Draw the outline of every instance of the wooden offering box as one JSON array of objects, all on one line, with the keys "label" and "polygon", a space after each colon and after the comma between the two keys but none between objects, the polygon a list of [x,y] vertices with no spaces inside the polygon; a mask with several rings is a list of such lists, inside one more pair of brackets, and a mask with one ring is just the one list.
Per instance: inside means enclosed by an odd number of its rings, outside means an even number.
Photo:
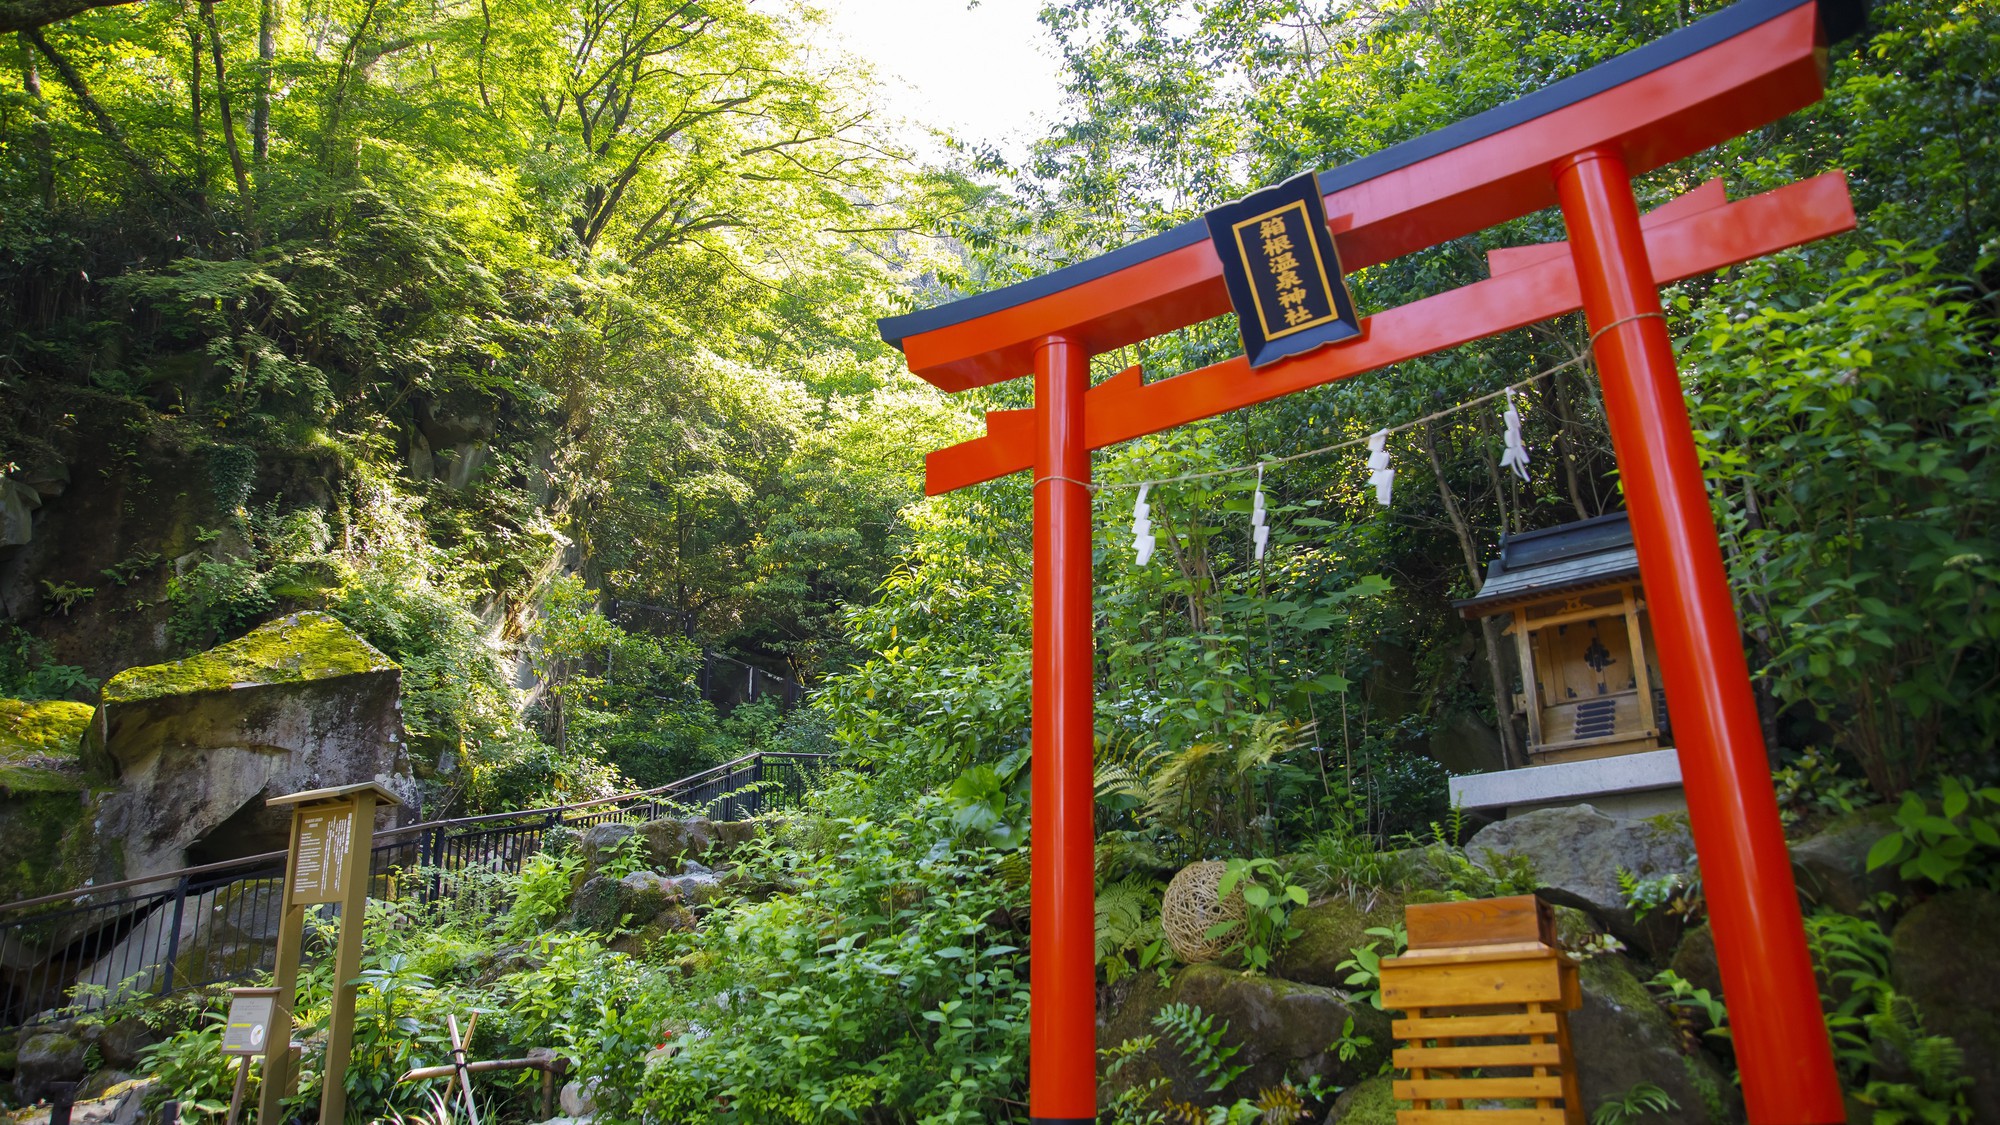
[{"label": "wooden offering box", "polygon": [[1405,910],[1410,949],[1402,956],[1381,962],[1380,985],[1384,1007],[1407,1014],[1394,1023],[1394,1065],[1408,1070],[1408,1078],[1394,1082],[1394,1097],[1414,1104],[1396,1114],[1399,1125],[1585,1125],[1565,1014],[1581,1003],[1576,964],[1557,947],[1552,911],[1532,895],[1507,898],[1410,906]]}]

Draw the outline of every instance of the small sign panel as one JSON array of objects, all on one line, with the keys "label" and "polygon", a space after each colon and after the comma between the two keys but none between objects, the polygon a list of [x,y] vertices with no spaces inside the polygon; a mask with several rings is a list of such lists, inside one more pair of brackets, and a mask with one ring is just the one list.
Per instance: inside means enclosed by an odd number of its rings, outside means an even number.
[{"label": "small sign panel", "polygon": [[221,1052],[228,1055],[263,1055],[266,1049],[275,1002],[276,989],[233,989]]},{"label": "small sign panel", "polygon": [[1359,335],[1360,327],[1325,217],[1316,174],[1307,173],[1206,213],[1206,221],[1219,257],[1250,367],[1259,367]]},{"label": "small sign panel", "polygon": [[347,802],[342,804],[306,807],[295,810],[294,866],[289,898],[294,905],[342,902],[345,896],[349,857],[353,847],[355,803]]}]

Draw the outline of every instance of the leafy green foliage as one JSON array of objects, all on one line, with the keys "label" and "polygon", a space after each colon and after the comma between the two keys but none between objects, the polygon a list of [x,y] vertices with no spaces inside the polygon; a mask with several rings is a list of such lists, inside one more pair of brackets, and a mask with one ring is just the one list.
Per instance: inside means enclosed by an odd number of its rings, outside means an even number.
[{"label": "leafy green foliage", "polygon": [[[1646,983],[1659,994],[1656,998],[1674,1018],[1683,1039],[1683,1051],[1690,1054],[1695,1048],[1697,1034],[1726,1039],[1729,1035],[1727,1010],[1721,998],[1711,994],[1709,990],[1694,985],[1672,969],[1663,969]],[[1698,1022],[1689,1017],[1699,1017]]]},{"label": "leafy green foliage", "polygon": [[1872,870],[1895,864],[1899,875],[1907,880],[1925,879],[1943,889],[1976,885],[1995,886],[2000,874],[2000,787],[1975,788],[1966,780],[1947,776],[1940,779],[1939,803],[1935,808],[1915,793],[1906,793],[1893,818],[1895,830],[1878,840],[1867,855],[1867,869]]},{"label": "leafy green foliage", "polygon": [[1775,696],[1828,720],[1877,793],[1893,800],[1936,768],[1963,768],[1985,749],[1985,735],[2000,719],[1992,694],[1976,687],[1990,679],[2000,605],[1992,593],[2000,573],[2000,542],[1992,539],[2000,460],[1987,455],[2000,435],[2000,404],[1991,393],[1995,324],[1959,283],[1941,272],[1935,251],[1888,243],[1850,254],[1840,277],[1807,303],[1773,300],[1807,265],[1782,259],[1757,263],[1715,288],[1690,354],[1699,392],[1695,410],[1708,454],[1705,465],[1740,588],[1748,589],[1747,623],[1770,653],[1764,673]]},{"label": "leafy green foliage", "polygon": [[1350,950],[1350,957],[1340,962],[1335,969],[1346,974],[1342,979],[1343,986],[1356,1000],[1364,1000],[1380,1011],[1384,1007],[1380,992],[1380,963],[1384,955],[1378,948],[1386,941],[1389,946],[1386,956],[1393,957],[1402,954],[1408,947],[1407,929],[1400,920],[1387,927],[1368,927],[1363,934],[1379,939]]},{"label": "leafy green foliage", "polygon": [[58,663],[52,658],[48,644],[13,624],[0,625],[0,696],[32,701],[64,699],[79,700],[95,696],[99,684],[80,667]]},{"label": "leafy green foliage", "polygon": [[1847,1082],[1865,1104],[1875,1107],[1875,1121],[1955,1125],[1973,1119],[1964,1095],[1972,1080],[1962,1074],[1963,1052],[1949,1037],[1928,1034],[1915,1004],[1889,984],[1892,943],[1877,921],[1821,910],[1806,919],[1836,1060]]},{"label": "leafy green foliage", "polygon": [[1651,1082],[1639,1082],[1623,1094],[1607,1100],[1591,1111],[1590,1125],[1629,1125],[1653,1114],[1663,1114],[1679,1108],[1678,1103],[1661,1088]]},{"label": "leafy green foliage", "polygon": [[739,902],[712,914],[682,962],[697,974],[688,986],[673,990],[668,1020],[680,1049],[648,1070],[638,1106],[649,1115],[671,1120],[717,1108],[746,1123],[883,1111],[900,1118],[971,1122],[987,1119],[990,1098],[1018,1088],[1026,1065],[1026,958],[1007,920],[1025,904],[1024,887],[996,873],[1001,854],[959,836],[945,804],[932,798],[921,811],[884,823],[848,818],[825,822],[822,836],[751,858],[748,871],[785,889],[767,900]]},{"label": "leafy green foliage", "polygon": [[1224,898],[1239,893],[1245,904],[1244,917],[1219,924],[1204,936],[1211,939],[1233,934],[1229,951],[1240,951],[1247,969],[1263,973],[1287,944],[1303,932],[1288,920],[1291,910],[1308,904],[1307,890],[1288,881],[1276,860],[1261,859],[1228,859],[1216,892]]}]

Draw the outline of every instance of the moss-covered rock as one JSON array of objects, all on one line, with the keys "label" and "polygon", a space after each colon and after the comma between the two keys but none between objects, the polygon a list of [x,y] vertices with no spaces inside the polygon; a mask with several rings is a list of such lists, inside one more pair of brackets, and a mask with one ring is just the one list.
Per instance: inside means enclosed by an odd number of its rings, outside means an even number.
[{"label": "moss-covered rock", "polygon": [[93,714],[90,706],[62,701],[32,702],[0,698],[0,824],[0,902],[32,897],[78,885],[95,873],[93,854],[97,849],[86,779],[78,761],[78,747]]},{"label": "moss-covered rock", "polygon": [[[118,877],[118,867],[101,865],[99,839],[94,812],[96,794],[73,791],[43,790],[16,793],[0,801],[0,901],[15,901],[76,887],[95,876]],[[14,964],[14,949],[0,950],[0,963]]]},{"label": "moss-covered rock", "polygon": [[1569,1018],[1584,1106],[1588,1111],[1624,1094],[1641,1081],[1660,1086],[1681,1108],[1662,1120],[1691,1125],[1723,1125],[1740,1119],[1739,1095],[1719,1066],[1698,1048],[1690,1048],[1665,1011],[1636,976],[1625,957],[1607,954],[1585,960],[1580,969],[1583,1003]]},{"label": "moss-covered rock", "polygon": [[221,691],[397,670],[395,663],[335,618],[320,612],[301,612],[261,626],[245,636],[183,660],[127,669],[112,677],[103,687],[103,703],[124,703],[211,691]]},{"label": "moss-covered rock", "polygon": [[415,814],[417,793],[402,740],[399,669],[339,621],[324,613],[299,613],[262,626],[244,637],[186,660],[127,670],[112,678],[85,736],[84,764],[118,788],[104,801],[101,833],[123,845],[115,850],[127,876],[151,875],[197,862],[282,849],[288,840],[289,811],[266,805],[270,798],[293,792],[370,781],[383,785],[405,801],[402,809],[381,808],[375,830],[390,828]]},{"label": "moss-covered rock", "polygon": [[1874,903],[1884,896],[1897,897],[1909,890],[1892,865],[1868,871],[1865,857],[1876,842],[1893,830],[1893,806],[1877,805],[1843,814],[1791,848],[1792,864],[1800,895],[1809,903],[1826,906],[1843,913],[1857,915],[1873,912]]},{"label": "moss-covered rock", "polygon": [[50,1031],[31,1036],[22,1043],[17,1056],[14,1082],[16,1095],[23,1103],[30,1103],[53,1092],[52,1087],[82,1079],[86,1070],[86,1044],[79,1038],[66,1032]]},{"label": "moss-covered rock", "polygon": [[[1149,972],[1126,979],[1099,1028],[1099,1047],[1109,1048],[1146,1035],[1158,1036],[1160,1043],[1122,1068],[1106,1087],[1107,1095],[1163,1077],[1173,1098],[1208,1105],[1250,1096],[1289,1077],[1299,1081],[1315,1077],[1339,1085],[1375,1072],[1388,1055],[1390,1022],[1385,1014],[1334,989],[1203,964],[1180,970],[1165,987]],[[1248,1068],[1223,1090],[1211,1094],[1184,1052],[1152,1022],[1155,1015],[1171,1002],[1197,1006],[1223,1034],[1223,1045],[1239,1047],[1230,1065]],[[1351,1019],[1359,1048],[1351,1059],[1340,1059],[1337,1044]]]},{"label": "moss-covered rock", "polygon": [[57,791],[74,793],[84,787],[78,760],[80,743],[94,710],[88,705],[64,701],[25,701],[0,698],[0,785],[12,793]]},{"label": "moss-covered rock", "polygon": [[2000,895],[1980,889],[1962,889],[1938,895],[1912,909],[1892,930],[1891,982],[1916,1002],[1928,1032],[1950,1036],[1964,1052],[1964,1074],[1975,1079],[1969,1095],[1976,1122],[2000,1122],[2000,974],[1993,969],[2000,960]]},{"label": "moss-covered rock", "polygon": [[1293,911],[1290,918],[1302,932],[1281,951],[1274,967],[1277,975],[1288,980],[1331,987],[1341,986],[1344,975],[1338,968],[1354,948],[1380,940],[1365,933],[1368,928],[1393,926],[1402,919],[1403,900],[1385,892],[1364,900],[1339,896]]},{"label": "moss-covered rock", "polygon": [[1686,933],[1675,950],[1668,967],[1696,987],[1706,989],[1718,997],[1722,992],[1721,976],[1712,930],[1709,923],[1705,922]]},{"label": "moss-covered rock", "polygon": [[1389,1075],[1380,1075],[1366,1080],[1344,1091],[1336,1101],[1323,1125],[1396,1125],[1396,1110],[1398,1105],[1393,1096],[1393,1078]]}]

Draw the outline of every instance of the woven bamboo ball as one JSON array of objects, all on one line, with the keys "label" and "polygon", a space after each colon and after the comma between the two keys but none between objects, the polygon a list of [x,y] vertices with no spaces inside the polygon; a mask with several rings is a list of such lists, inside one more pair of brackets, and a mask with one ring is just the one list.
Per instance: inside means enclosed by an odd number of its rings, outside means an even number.
[{"label": "woven bamboo ball", "polygon": [[1227,867],[1223,861],[1201,861],[1184,867],[1171,881],[1163,897],[1162,920],[1165,935],[1176,956],[1186,963],[1196,964],[1214,960],[1231,944],[1233,935],[1208,936],[1209,930],[1219,923],[1244,918],[1245,905],[1240,893],[1232,893],[1225,898],[1219,892],[1219,886]]}]

